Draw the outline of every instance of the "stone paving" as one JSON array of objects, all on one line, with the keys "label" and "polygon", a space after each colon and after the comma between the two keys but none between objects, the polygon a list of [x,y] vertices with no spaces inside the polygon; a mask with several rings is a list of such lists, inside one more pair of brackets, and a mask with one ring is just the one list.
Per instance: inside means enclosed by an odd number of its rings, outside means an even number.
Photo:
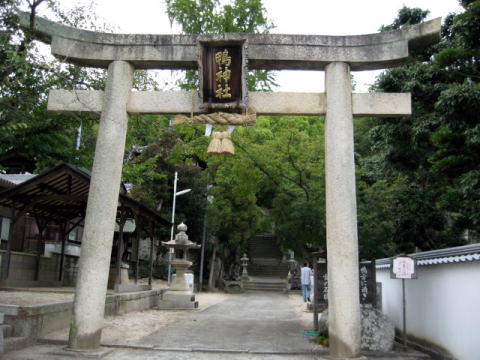
[{"label": "stone paving", "polygon": [[249,292],[244,294],[230,297],[225,301],[217,304],[193,316],[172,324],[140,340],[138,344],[145,345],[153,345],[158,348],[174,348],[210,350],[248,351],[302,353],[307,351],[318,350],[319,347],[309,342],[309,338],[305,335],[297,314],[292,307],[287,296],[281,293],[269,292]]},{"label": "stone paving", "polygon": [[[114,344],[113,352],[103,358],[108,359],[226,359],[286,359],[312,359],[313,351],[327,352],[321,347],[313,344],[304,333],[298,314],[285,294],[270,292],[250,292],[230,297],[200,312],[192,312],[192,315],[170,324],[129,345]],[[6,354],[5,359],[17,360],[38,359],[65,359],[69,354],[58,353],[65,345],[38,345],[27,349]]]},{"label": "stone paving", "polygon": [[[106,353],[102,358],[109,360],[148,360],[152,359],[167,360],[245,360],[249,359],[262,360],[281,360],[285,359],[298,360],[327,359],[327,350],[313,343],[310,337],[303,334],[304,329],[298,312],[286,294],[271,292],[250,292],[243,294],[229,296],[223,301],[209,307],[202,311],[192,311],[190,315],[155,331],[132,344],[113,344],[103,343]],[[86,357],[64,350],[66,342],[58,339],[56,344],[40,344],[4,355],[3,360],[55,360]],[[419,360],[418,354],[414,356],[394,354],[383,356],[376,354],[375,360]],[[93,353],[89,358],[96,357]]]}]

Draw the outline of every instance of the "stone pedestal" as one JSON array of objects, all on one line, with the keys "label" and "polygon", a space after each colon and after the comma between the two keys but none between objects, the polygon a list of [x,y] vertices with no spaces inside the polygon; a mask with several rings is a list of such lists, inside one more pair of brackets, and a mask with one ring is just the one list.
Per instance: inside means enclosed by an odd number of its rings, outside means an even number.
[{"label": "stone pedestal", "polygon": [[[120,280],[118,283],[120,285],[132,285],[132,283],[129,278],[128,271],[129,273],[129,265],[124,263],[122,263],[120,271]],[[117,282],[117,270],[115,265],[114,265],[110,267],[109,279],[108,280],[108,288],[110,289],[114,289]]]},{"label": "stone pedestal", "polygon": [[171,285],[170,289],[163,294],[159,300],[157,305],[159,309],[193,309],[198,308],[198,301],[195,301],[195,297],[188,284],[185,277],[186,270],[192,265],[192,262],[182,259],[176,259],[171,262],[172,266],[177,270],[176,276]]},{"label": "stone pedestal", "polygon": [[170,290],[177,291],[191,291],[189,286],[185,278],[186,270],[193,264],[190,261],[182,259],[176,259],[171,261],[171,265],[176,269],[176,276],[171,285]]},{"label": "stone pedestal", "polygon": [[179,231],[174,240],[167,242],[162,242],[162,245],[175,250],[175,254],[182,252],[182,258],[174,258],[170,263],[176,270],[176,276],[173,281],[170,288],[162,295],[158,302],[158,309],[164,309],[187,310],[198,308],[198,303],[195,299],[195,296],[188,283],[185,276],[188,269],[192,264],[188,259],[188,249],[198,249],[200,246],[188,240],[188,235],[186,234],[187,226],[182,223],[177,228]]},{"label": "stone pedestal", "polygon": [[158,309],[165,310],[192,310],[198,308],[198,301],[195,300],[195,295],[190,291],[173,291],[169,290],[162,294],[162,295],[158,302]]},{"label": "stone pedestal", "polygon": [[242,275],[241,276],[242,280],[248,280],[250,279],[248,273],[247,268],[246,270],[246,266],[244,266],[242,271]]}]

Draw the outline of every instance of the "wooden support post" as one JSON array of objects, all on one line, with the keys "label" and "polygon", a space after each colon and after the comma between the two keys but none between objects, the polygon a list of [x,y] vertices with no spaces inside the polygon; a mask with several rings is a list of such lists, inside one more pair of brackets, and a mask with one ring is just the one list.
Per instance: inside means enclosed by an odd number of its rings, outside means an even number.
[{"label": "wooden support post", "polygon": [[121,284],[121,271],[122,259],[124,251],[124,245],[123,232],[126,219],[126,214],[125,209],[122,203],[120,213],[120,218],[118,223],[119,227],[119,232],[117,242],[116,266],[116,270],[115,289]]},{"label": "wooden support post", "polygon": [[319,331],[318,313],[319,303],[319,298],[318,279],[319,281],[318,272],[318,256],[314,256],[313,261],[313,273],[314,277],[313,290],[313,295],[314,299],[313,306],[313,313],[314,331]]},{"label": "wooden support post", "polygon": [[61,226],[61,238],[62,242],[61,249],[61,254],[60,261],[59,274],[58,281],[61,281],[63,286],[64,272],[64,267],[65,253],[65,249],[67,233],[67,226],[66,222],[63,222]]},{"label": "wooden support post", "polygon": [[82,216],[78,221],[69,227],[67,222],[64,222],[62,231],[63,231],[62,239],[61,260],[59,274],[59,281],[62,281],[62,285],[63,285],[64,273],[65,254],[66,244],[67,238],[72,230],[73,230],[84,220],[84,216]]},{"label": "wooden support post", "polygon": [[154,223],[152,220],[151,224],[150,239],[151,237],[150,250],[149,269],[149,285],[152,286],[153,268],[153,262],[154,234]]},{"label": "wooden support post", "polygon": [[136,228],[136,235],[134,247],[135,251],[135,284],[139,283],[138,282],[139,274],[139,257],[140,243],[142,227],[141,217],[137,215],[135,216]]},{"label": "wooden support post", "polygon": [[40,270],[40,263],[42,252],[42,247],[44,240],[44,232],[45,232],[48,221],[43,218],[39,217],[35,217],[36,222],[39,233],[38,236],[37,248],[36,265],[34,280],[37,281],[39,280]]},{"label": "wooden support post", "polygon": [[14,231],[14,227],[18,220],[23,215],[23,211],[17,212],[13,208],[11,211],[11,219],[7,244],[7,250],[6,248],[5,258],[2,257],[2,278],[6,280],[9,278],[10,269],[11,255],[11,251],[13,240]]}]

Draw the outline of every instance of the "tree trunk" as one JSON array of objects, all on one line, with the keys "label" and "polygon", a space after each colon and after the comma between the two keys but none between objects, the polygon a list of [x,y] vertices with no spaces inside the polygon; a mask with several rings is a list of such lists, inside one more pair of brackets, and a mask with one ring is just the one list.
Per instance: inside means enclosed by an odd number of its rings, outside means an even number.
[{"label": "tree trunk", "polygon": [[208,288],[210,291],[214,289],[214,273],[216,260],[217,244],[214,244],[212,255],[210,263],[210,270],[209,277]]}]

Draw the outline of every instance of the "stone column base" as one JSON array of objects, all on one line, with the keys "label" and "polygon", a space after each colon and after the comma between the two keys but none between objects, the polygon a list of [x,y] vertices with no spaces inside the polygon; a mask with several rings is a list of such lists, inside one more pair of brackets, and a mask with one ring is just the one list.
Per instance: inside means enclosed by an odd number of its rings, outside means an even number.
[{"label": "stone column base", "polygon": [[198,308],[198,301],[195,301],[195,296],[192,292],[186,291],[175,291],[167,290],[158,301],[158,309],[165,310],[192,310]]},{"label": "stone column base", "polygon": [[77,350],[71,349],[67,347],[63,347],[59,348],[53,350],[49,352],[50,355],[59,356],[63,358],[91,359],[100,359],[105,357],[111,354],[115,349],[101,347],[97,349],[93,350]]}]

